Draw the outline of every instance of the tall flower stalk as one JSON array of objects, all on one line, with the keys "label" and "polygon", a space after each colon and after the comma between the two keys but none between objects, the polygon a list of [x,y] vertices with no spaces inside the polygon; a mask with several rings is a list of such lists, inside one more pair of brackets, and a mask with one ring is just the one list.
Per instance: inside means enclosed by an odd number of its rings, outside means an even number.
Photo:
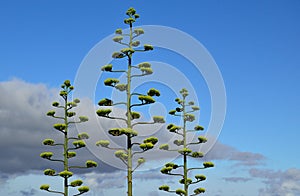
[{"label": "tall flower stalk", "polygon": [[165,175],[174,176],[180,177],[179,183],[183,185],[183,189],[170,190],[170,187],[167,185],[163,185],[159,187],[159,191],[160,190],[176,194],[182,196],[194,196],[205,192],[205,188],[196,188],[193,194],[189,194],[189,187],[202,181],[206,180],[206,177],[201,174],[194,175],[194,179],[189,178],[189,172],[196,170],[200,170],[212,167],[215,165],[211,162],[204,162],[202,167],[188,167],[188,158],[201,158],[205,155],[201,152],[193,151],[189,148],[190,146],[199,145],[204,143],[208,140],[203,136],[199,136],[198,141],[194,142],[188,141],[187,137],[188,133],[193,132],[203,131],[205,129],[199,125],[195,126],[193,130],[187,130],[187,124],[193,122],[195,119],[195,115],[191,114],[201,109],[197,106],[195,106],[193,101],[187,102],[186,98],[188,95],[188,91],[185,89],[180,90],[181,98],[176,98],[175,100],[179,106],[175,110],[171,110],[168,114],[175,116],[180,117],[183,123],[181,127],[170,123],[167,127],[168,131],[181,137],[180,141],[179,139],[174,140],[174,144],[181,148],[171,149],[168,144],[162,144],[160,147],[161,150],[172,151],[177,151],[182,157],[182,164],[179,165],[172,162],[168,163],[161,169],[161,173]]},{"label": "tall flower stalk", "polygon": [[[52,193],[60,194],[64,196],[69,196],[69,188],[75,187],[79,187],[78,192],[75,196],[81,195],[89,191],[89,186],[81,186],[83,183],[83,181],[79,179],[69,182],[69,180],[73,175],[72,169],[77,168],[88,168],[97,167],[97,162],[90,160],[86,161],[86,166],[79,166],[71,165],[69,161],[72,158],[76,157],[76,153],[75,151],[85,147],[86,145],[84,140],[89,138],[88,133],[82,133],[77,135],[76,137],[72,136],[70,127],[75,124],[84,122],[88,121],[88,118],[84,116],[79,116],[78,120],[74,120],[76,115],[77,114],[71,110],[74,108],[80,103],[80,99],[76,99],[69,101],[70,94],[74,88],[68,79],[61,85],[61,90],[59,94],[63,100],[62,104],[58,102],[53,102],[52,105],[54,107],[58,110],[62,110],[62,115],[57,115],[55,110],[52,110],[47,113],[47,115],[60,121],[60,123],[54,124],[53,128],[61,134],[62,138],[61,142],[57,142],[52,139],[45,139],[43,142],[44,145],[52,147],[62,148],[63,152],[61,158],[53,158],[56,157],[53,152],[44,152],[40,154],[40,158],[46,159],[50,161],[60,163],[62,166],[62,170],[58,173],[53,169],[47,169],[43,171],[45,175],[54,177],[57,176],[63,178],[63,191],[59,191],[51,189],[49,184],[42,184],[39,189]],[[72,141],[73,146],[69,145]]]},{"label": "tall flower stalk", "polygon": [[[117,78],[108,78],[104,81],[104,85],[114,88],[126,94],[126,100],[123,102],[115,103],[111,100],[107,98],[100,100],[98,104],[100,108],[97,112],[99,117],[107,118],[122,121],[126,123],[126,127],[120,127],[112,128],[107,132],[113,136],[124,136],[126,141],[126,146],[123,148],[110,147],[110,140],[100,140],[95,145],[115,150],[115,156],[123,162],[127,170],[127,196],[133,196],[133,172],[146,161],[143,157],[139,157],[135,163],[134,161],[134,157],[143,153],[153,148],[158,141],[157,137],[149,137],[142,141],[137,141],[138,132],[134,129],[136,125],[146,124],[165,123],[164,118],[160,116],[154,116],[152,122],[142,122],[138,121],[141,115],[139,112],[132,110],[135,108],[155,103],[155,96],[160,96],[160,92],[156,89],[152,88],[145,93],[141,93],[135,92],[131,89],[132,81],[141,77],[149,75],[153,73],[150,63],[146,62],[139,63],[138,65],[133,65],[133,57],[135,53],[149,51],[153,50],[153,46],[146,44],[141,47],[140,42],[137,38],[145,33],[142,28],[133,28],[133,25],[139,17],[134,8],[129,8],[126,13],[127,17],[124,21],[125,24],[129,26],[129,32],[124,34],[122,29],[117,29],[115,32],[116,35],[113,39],[113,41],[125,47],[119,51],[113,53],[112,56],[115,59],[126,59],[126,67],[122,70],[115,70],[112,64],[105,65],[100,69],[107,72],[114,72],[126,74],[126,83],[122,84]],[[112,109],[107,107],[108,106],[124,105],[126,109],[124,116],[111,116]],[[135,74],[134,69],[141,73]],[[140,101],[137,103],[132,103],[136,100]]]}]

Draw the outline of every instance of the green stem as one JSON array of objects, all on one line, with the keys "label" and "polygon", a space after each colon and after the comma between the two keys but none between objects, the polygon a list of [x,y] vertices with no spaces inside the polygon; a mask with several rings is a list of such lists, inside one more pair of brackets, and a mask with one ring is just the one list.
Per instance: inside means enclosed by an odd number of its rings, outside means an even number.
[{"label": "green stem", "polygon": [[[184,163],[184,184],[185,196],[188,196],[188,191],[187,176],[188,172],[187,163],[187,154],[184,154],[184,161],[183,159]],[[186,115],[185,106],[185,98],[183,95],[183,104],[182,102],[183,108],[183,132],[184,148],[188,147],[187,146],[186,137],[186,126],[185,113]]]},{"label": "green stem", "polygon": [[[127,128],[132,128],[131,121],[131,78],[131,69],[132,59],[132,55],[131,53],[128,57],[128,63],[127,82]],[[128,184],[127,190],[128,188],[127,192],[128,196],[132,196],[132,175],[133,171],[132,166],[132,144],[131,137],[129,134],[127,137],[127,149],[128,153],[127,170],[127,186]],[[129,47],[132,48],[132,23],[130,23],[130,34]]]},{"label": "green stem", "polygon": [[[65,104],[64,108],[65,112],[64,119],[64,123],[67,125],[64,133],[64,155],[63,153],[64,159],[64,170],[67,171],[68,171],[68,160],[67,156],[68,152],[68,127],[67,110],[68,112],[67,107],[68,98],[66,95],[65,100]],[[64,195],[67,196],[68,196],[68,179],[66,176],[64,179]]]}]

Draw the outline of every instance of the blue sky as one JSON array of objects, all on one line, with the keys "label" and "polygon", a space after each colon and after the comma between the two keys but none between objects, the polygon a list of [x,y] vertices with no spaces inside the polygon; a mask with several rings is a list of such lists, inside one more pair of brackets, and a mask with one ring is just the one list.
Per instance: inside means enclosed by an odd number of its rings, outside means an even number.
[{"label": "blue sky", "polygon": [[[52,101],[50,93],[66,79],[74,80],[78,69],[85,56],[100,41],[113,33],[116,28],[126,28],[123,24],[124,12],[131,6],[135,7],[141,17],[135,25],[162,25],[176,28],[191,35],[205,46],[216,62],[223,76],[227,98],[227,110],[225,122],[218,141],[227,147],[218,146],[221,155],[215,156],[218,167],[206,173],[210,179],[204,184],[209,189],[216,189],[207,195],[231,195],[232,191],[236,195],[256,195],[265,196],[274,194],[270,189],[277,190],[279,195],[300,195],[300,166],[299,151],[300,103],[300,69],[300,41],[299,36],[300,2],[296,0],[283,1],[279,0],[274,1],[268,0],[263,1],[253,0],[240,1],[234,0],[192,1],[118,1],[114,0],[105,2],[93,1],[40,1],[36,0],[24,1],[13,0],[0,2],[0,75],[1,89],[0,112],[4,104],[10,105],[8,99],[19,101],[7,95],[15,96],[24,91],[22,95],[26,95],[25,88],[38,94],[36,87],[42,88],[42,94]],[[23,195],[41,195],[40,191],[33,185],[41,177],[35,167],[19,172],[7,171],[3,164],[13,161],[1,157],[0,176],[6,184],[0,187],[0,194]],[[210,111],[210,101],[208,91],[202,78],[199,82],[203,91],[203,100],[200,100],[204,121],[208,123]],[[262,163],[251,165],[237,165],[243,163],[243,151],[253,158],[263,156]],[[151,60],[167,61],[170,65],[178,62],[175,56],[171,59],[162,55],[155,59],[155,52],[150,55]],[[23,190],[8,188],[20,184],[19,178],[23,178],[28,182]],[[179,65],[175,65],[187,75],[193,77],[194,72],[185,69]],[[160,185],[160,180],[154,178],[150,183]],[[0,133],[3,139],[5,128],[14,128],[3,126]],[[7,87],[12,87],[8,95],[4,93]],[[140,187],[146,186],[149,182],[145,179]],[[116,188],[109,191],[118,191],[122,192],[123,188]],[[294,178],[294,185],[286,185]],[[104,191],[103,195],[110,195],[114,193]],[[156,193],[149,189],[147,193],[155,195]],[[27,175],[30,169],[34,170],[32,175]],[[0,120],[4,123],[4,117],[0,116]],[[179,63],[186,63],[183,58]],[[31,125],[38,130],[38,125]],[[17,104],[16,109],[23,107]],[[97,94],[98,99],[103,97]],[[34,114],[38,116],[38,110]]]}]

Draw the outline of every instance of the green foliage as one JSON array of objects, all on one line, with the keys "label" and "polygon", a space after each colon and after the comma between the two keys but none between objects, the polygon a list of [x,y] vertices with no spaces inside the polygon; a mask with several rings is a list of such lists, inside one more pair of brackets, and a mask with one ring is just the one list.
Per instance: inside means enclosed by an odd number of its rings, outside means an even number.
[{"label": "green foliage", "polygon": [[72,158],[76,156],[76,152],[69,151],[67,154],[67,158]]},{"label": "green foliage", "polygon": [[181,195],[185,195],[186,191],[185,191],[181,189],[177,189],[175,192],[177,193],[175,194]]},{"label": "green foliage", "polygon": [[194,190],[194,193],[197,194],[204,193],[205,191],[205,189],[203,188],[198,188]]},{"label": "green foliage", "polygon": [[55,175],[56,171],[52,169],[47,169],[45,170],[44,171],[44,175],[53,176]]},{"label": "green foliage", "polygon": [[57,107],[59,106],[59,103],[58,102],[54,102],[53,101],[52,106]]},{"label": "green foliage", "polygon": [[122,33],[122,29],[117,29],[115,32],[115,34],[117,34],[121,35]]},{"label": "green foliage", "polygon": [[143,62],[143,63],[138,64],[138,66],[140,69],[143,68],[150,68],[151,66],[151,64],[147,62]]},{"label": "green foliage", "polygon": [[138,41],[133,41],[132,44],[132,46],[137,47],[140,45],[140,41],[136,40]]},{"label": "green foliage", "polygon": [[91,160],[87,160],[86,163],[86,167],[88,168],[97,167],[98,166],[97,162]]},{"label": "green foliage", "polygon": [[181,148],[183,149],[178,150],[179,153],[183,155],[187,155],[191,153],[193,151],[191,149],[187,148]]},{"label": "green foliage", "polygon": [[87,186],[81,186],[83,187],[79,187],[78,190],[81,194],[84,193],[88,192],[89,191],[89,187]]},{"label": "green foliage", "polygon": [[43,142],[44,145],[49,145],[50,146],[54,145],[55,141],[52,139],[45,139]]},{"label": "green foliage", "polygon": [[81,122],[87,122],[89,120],[88,117],[84,116],[79,116],[80,123]]},{"label": "green foliage", "polygon": [[89,137],[88,133],[84,132],[83,132],[79,134],[78,135],[78,139],[82,140],[83,139],[89,139]]},{"label": "green foliage", "polygon": [[204,156],[202,152],[192,152],[191,157],[198,158],[202,158]]},{"label": "green foliage", "polygon": [[115,52],[112,54],[112,58],[116,58],[116,59],[125,57],[125,55],[119,52]]},{"label": "green foliage", "polygon": [[74,112],[67,112],[66,115],[67,113],[67,117],[72,117],[76,115],[76,113]]},{"label": "green foliage", "polygon": [[154,146],[158,141],[159,140],[155,137],[150,137],[148,138],[147,138],[142,142],[147,143],[152,143]]},{"label": "green foliage", "polygon": [[174,132],[172,133],[177,132],[181,129],[181,127],[171,124],[166,128],[170,131],[168,132]]},{"label": "green foliage", "polygon": [[53,156],[53,152],[44,152],[40,154],[40,158],[41,157],[45,159],[49,159]]},{"label": "green foliage", "polygon": [[135,51],[134,49],[130,48],[123,48],[122,50],[121,48],[121,53],[123,53],[123,54],[128,56],[129,55],[133,54]]},{"label": "green foliage", "polygon": [[113,111],[110,109],[98,109],[100,110],[96,110],[98,111],[96,112],[98,116],[106,117],[110,116],[108,115]]},{"label": "green foliage", "polygon": [[200,181],[202,181],[206,180],[206,176],[202,175],[195,175],[195,178]]},{"label": "green foliage", "polygon": [[140,148],[145,151],[146,150],[152,149],[154,146],[152,143],[142,143],[141,145],[140,143]]},{"label": "green foliage", "polygon": [[112,100],[105,98],[103,99],[101,99],[98,103],[99,106],[112,106],[113,103]]},{"label": "green foliage", "polygon": [[64,178],[69,178],[73,176],[73,172],[71,172],[66,170],[61,172],[60,171],[59,176],[60,176]]},{"label": "green foliage", "polygon": [[116,152],[115,150],[115,155],[116,157],[121,159],[126,160],[128,159],[128,154],[123,150],[117,150]]},{"label": "green foliage", "polygon": [[105,80],[104,83],[106,86],[110,86],[114,87],[118,82],[119,84],[119,80],[115,78],[109,78]]},{"label": "green foliage", "polygon": [[192,106],[194,107],[190,107],[195,111],[199,110],[201,109],[197,106]]},{"label": "green foliage", "polygon": [[134,130],[130,128],[113,128],[109,130],[108,133],[114,136],[119,136],[124,134],[130,137],[133,137],[138,135],[137,131]]},{"label": "green foliage", "polygon": [[55,111],[53,110],[49,111],[48,111],[46,115],[49,116],[54,116],[55,115]]},{"label": "green foliage", "polygon": [[160,94],[159,90],[155,89],[156,88],[151,88],[151,90],[150,88],[147,94],[147,95],[151,96],[155,96],[159,97],[160,95]]},{"label": "green foliage", "polygon": [[58,130],[60,131],[64,131],[66,129],[67,125],[65,124],[54,124],[53,127]]},{"label": "green foliage", "polygon": [[174,140],[174,142],[173,142],[175,145],[180,146],[184,144],[184,140]]},{"label": "green foliage", "polygon": [[39,187],[41,188],[39,189],[48,191],[50,187],[50,185],[46,184],[44,184]]},{"label": "green foliage", "polygon": [[207,168],[214,167],[214,163],[210,162],[204,162],[203,164],[204,168]]},{"label": "green foliage", "polygon": [[176,114],[176,110],[170,110],[169,113],[171,115],[175,115]]},{"label": "green foliage", "polygon": [[183,179],[179,180],[179,183],[182,184],[191,184],[192,183],[192,179],[188,178],[187,178],[186,182],[185,179]]},{"label": "green foliage", "polygon": [[131,113],[131,117],[132,121],[134,119],[139,119],[141,115],[140,114],[140,113],[132,111]]},{"label": "green foliage", "polygon": [[170,162],[168,163],[167,164],[166,162],[165,167],[172,167],[172,169],[177,169],[179,166],[177,164]]},{"label": "green foliage", "polygon": [[161,169],[161,171],[160,169],[161,173],[165,174],[169,174],[173,169],[173,167],[165,167]]},{"label": "green foliage", "polygon": [[73,187],[81,186],[83,183],[83,181],[81,180],[75,180],[73,181],[69,184]]},{"label": "green foliage", "polygon": [[115,88],[120,91],[125,91],[127,89],[127,85],[125,84],[119,84],[115,85]]},{"label": "green foliage", "polygon": [[110,143],[110,141],[108,140],[100,140],[97,142],[96,143],[97,146],[108,147]]},{"label": "green foliage", "polygon": [[72,101],[77,104],[80,103],[80,99],[76,98]]},{"label": "green foliage", "polygon": [[162,116],[153,116],[153,122],[156,123],[165,123],[164,117]]},{"label": "green foliage", "polygon": [[102,72],[103,71],[106,71],[111,72],[112,70],[113,65],[111,64],[107,64],[109,65],[105,65],[101,67]]},{"label": "green foliage", "polygon": [[199,131],[203,131],[204,129],[205,128],[199,125],[198,125],[194,127],[194,130]]},{"label": "green foliage", "polygon": [[155,102],[155,99],[150,96],[145,95],[141,95],[137,97],[139,98],[138,99],[144,104],[150,104]]},{"label": "green foliage", "polygon": [[139,165],[145,163],[146,160],[144,158],[140,158],[139,157],[138,162]]},{"label": "green foliage", "polygon": [[207,138],[203,136],[200,136],[198,137],[199,143],[203,143],[207,142]]},{"label": "green foliage", "polygon": [[154,49],[152,45],[146,44],[144,46],[144,50],[146,51],[153,50]]},{"label": "green foliage", "polygon": [[69,102],[68,101],[67,106],[72,107],[77,107],[77,103],[75,102]]},{"label": "green foliage", "polygon": [[184,118],[185,118],[186,121],[193,122],[195,120],[195,116],[192,114],[185,114]]},{"label": "green foliage", "polygon": [[160,145],[159,149],[164,150],[169,150],[169,145],[167,144],[163,144],[161,145]]},{"label": "green foliage", "polygon": [[81,148],[86,146],[85,142],[82,140],[77,140],[73,142],[73,145],[77,148]]},{"label": "green foliage", "polygon": [[168,185],[163,185],[159,187],[159,190],[168,191],[170,190],[168,189],[170,189]]},{"label": "green foliage", "polygon": [[121,42],[123,40],[123,36],[115,36],[113,39],[113,41],[117,42]]},{"label": "green foliage", "polygon": [[136,28],[135,30],[134,28],[134,32],[136,35],[140,35],[144,34],[144,30],[141,28]]},{"label": "green foliage", "polygon": [[139,69],[141,70],[143,74],[148,75],[152,74],[153,72],[152,68],[143,68],[145,67]]}]

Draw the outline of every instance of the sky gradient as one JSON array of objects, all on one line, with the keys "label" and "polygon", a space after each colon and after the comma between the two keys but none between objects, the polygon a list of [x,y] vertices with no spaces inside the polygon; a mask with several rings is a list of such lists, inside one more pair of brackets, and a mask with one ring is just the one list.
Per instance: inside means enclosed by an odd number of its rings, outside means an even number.
[{"label": "sky gradient", "polygon": [[[0,195],[24,196],[35,195],[47,195],[39,190],[40,182],[51,182],[49,178],[41,175],[48,163],[39,159],[39,154],[42,150],[41,142],[47,134],[51,135],[51,121],[44,115],[56,98],[57,89],[65,79],[75,80],[76,74],[81,63],[90,50],[100,41],[110,35],[118,28],[127,28],[123,23],[126,9],[133,6],[141,16],[135,25],[163,25],[178,29],[192,36],[204,45],[216,62],[222,75],[226,89],[227,103],[226,119],[217,143],[206,158],[216,163],[216,168],[204,172],[209,179],[202,185],[208,190],[206,195],[237,196],[293,196],[300,195],[300,162],[299,156],[300,98],[300,41],[299,36],[300,2],[296,0],[283,1],[279,0],[252,0],[240,1],[234,0],[192,1],[118,1],[114,0],[105,2],[93,1],[42,1],[34,0],[24,1],[13,0],[0,2],[0,151],[2,155],[0,165]],[[97,170],[79,174],[86,178],[93,191],[87,195],[116,195],[125,193],[123,173],[107,165]],[[157,187],[165,181],[157,169],[157,175],[154,171],[135,174],[142,184],[135,188],[135,195],[171,195],[157,191]],[[189,63],[168,51],[156,50],[149,56],[140,57],[139,60],[161,61],[173,65],[193,81],[197,75],[191,70],[185,68]],[[193,82],[200,95],[201,118],[207,127],[209,121],[211,104],[208,89],[201,77],[198,82]],[[95,113],[92,104],[104,96],[97,86],[96,100],[82,102],[83,108],[92,108],[81,111],[91,115]],[[83,156],[94,156],[85,151]],[[166,90],[167,96],[174,94]],[[177,183],[177,178],[169,180]],[[109,185],[111,189],[102,190]],[[103,85],[100,78],[99,86]],[[171,109],[167,103],[167,110]]]}]

